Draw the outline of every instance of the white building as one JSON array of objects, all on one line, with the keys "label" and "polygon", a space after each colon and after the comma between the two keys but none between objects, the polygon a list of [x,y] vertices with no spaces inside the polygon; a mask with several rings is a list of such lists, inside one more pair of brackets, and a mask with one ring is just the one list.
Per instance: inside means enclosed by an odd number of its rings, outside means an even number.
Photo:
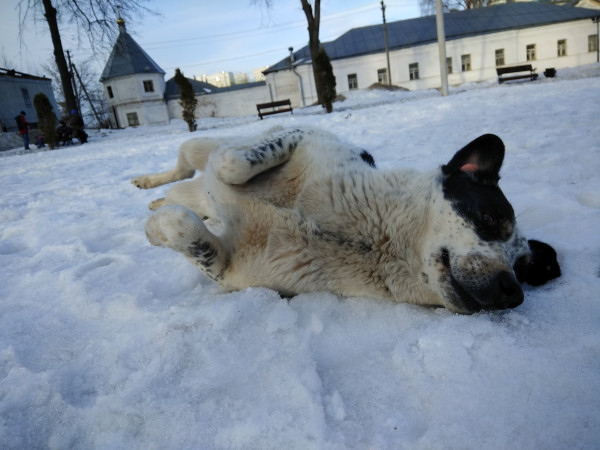
[{"label": "white building", "polygon": [[[590,19],[600,16],[600,11],[566,6],[528,2],[504,4],[496,6],[444,14],[449,80],[450,85],[487,80],[496,77],[496,67],[530,63],[541,73],[547,68],[556,68],[560,77],[560,68],[570,67],[597,62],[598,26]],[[388,34],[392,84],[412,90],[439,87],[441,84],[435,15],[388,23]],[[337,93],[366,88],[375,83],[387,83],[387,66],[384,40],[383,25],[379,24],[350,30],[333,41],[323,44],[330,58],[337,84]],[[317,99],[312,72],[311,59],[308,47],[304,47],[265,71],[267,85],[272,100],[291,99],[294,107],[313,104]]]},{"label": "white building", "polygon": [[104,92],[107,99],[111,120],[116,127],[121,128],[129,126],[159,124],[168,123],[169,119],[166,103],[164,98],[165,88],[164,72],[133,39],[126,31],[125,23],[120,17],[117,22],[119,26],[119,35],[100,79],[104,87]]},{"label": "white building", "polygon": [[[490,7],[444,14],[449,75],[449,84],[454,85],[496,78],[496,68],[530,62],[541,73],[547,68],[559,69],[597,62],[598,35],[597,26],[591,19],[600,16],[600,11],[566,6],[528,2],[506,4]],[[101,78],[114,124],[119,127],[165,123],[174,118],[182,118],[178,89],[173,79],[164,82],[164,72],[125,31],[124,22],[119,18],[120,33]],[[229,71],[217,74],[219,81],[207,76],[203,81],[190,79],[198,100],[196,118],[256,115],[256,104],[289,98],[295,108],[314,104],[317,100],[309,49],[305,47],[263,71],[266,81],[231,85],[235,78]],[[412,90],[434,88],[441,86],[435,15],[388,23],[391,74],[392,84]],[[336,91],[340,93],[366,88],[377,82],[386,83],[388,79],[383,30],[380,24],[350,30],[333,41],[323,44],[330,58],[337,82]]]}]

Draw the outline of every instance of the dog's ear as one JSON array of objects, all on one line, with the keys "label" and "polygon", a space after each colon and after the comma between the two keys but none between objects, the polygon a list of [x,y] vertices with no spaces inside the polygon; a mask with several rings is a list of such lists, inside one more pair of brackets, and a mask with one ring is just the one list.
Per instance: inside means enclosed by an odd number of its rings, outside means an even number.
[{"label": "dog's ear", "polygon": [[497,184],[500,178],[499,173],[504,158],[505,148],[502,141],[498,136],[491,134],[485,134],[474,140],[457,152],[448,164],[442,166],[442,171],[444,175],[450,175],[454,173],[462,172],[471,174],[480,182],[488,184]]},{"label": "dog's ear", "polygon": [[531,253],[521,256],[516,262],[514,266],[514,270],[518,280],[523,283],[527,283],[533,286],[537,286],[542,285],[551,280],[561,276],[561,271],[556,252],[550,245],[540,241],[534,240],[529,240],[528,242]]}]

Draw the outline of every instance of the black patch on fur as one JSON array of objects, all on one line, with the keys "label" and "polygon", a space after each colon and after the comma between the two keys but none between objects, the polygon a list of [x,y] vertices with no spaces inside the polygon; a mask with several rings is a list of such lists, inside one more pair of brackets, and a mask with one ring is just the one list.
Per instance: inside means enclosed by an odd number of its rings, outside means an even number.
[{"label": "black patch on fur", "polygon": [[468,144],[456,153],[447,165],[442,166],[442,173],[446,177],[442,180],[444,196],[451,202],[454,209],[468,222],[473,224],[479,237],[487,241],[506,241],[513,235],[515,221],[514,212],[512,207],[498,186],[499,172],[503,162],[505,150],[502,140],[493,134],[485,134]]},{"label": "black patch on fur", "polygon": [[370,253],[373,249],[371,243],[366,240],[361,240],[355,241],[350,238],[342,233],[326,231],[318,229],[314,229],[312,233],[314,237],[320,240],[327,242],[331,242],[341,247],[351,248],[358,252],[363,253]]},{"label": "black patch on fur", "polygon": [[373,157],[368,151],[364,150],[360,153],[360,155],[361,159],[369,165],[370,167],[375,168],[376,168],[375,162]]},{"label": "black patch on fur", "polygon": [[245,158],[250,164],[252,166],[263,163],[265,159],[266,146],[262,145],[257,148],[247,152]]},{"label": "black patch on fur", "polygon": [[486,241],[506,241],[513,235],[515,221],[514,210],[498,186],[479,183],[468,174],[460,172],[450,176],[443,181],[443,189],[444,197],[450,201],[455,211],[468,222],[473,224],[476,232],[480,238]]},{"label": "black patch on fur", "polygon": [[551,280],[561,276],[561,271],[556,252],[551,246],[543,242],[535,240],[528,240],[531,253],[523,256],[518,259],[514,266],[515,273],[519,281],[523,283],[527,283],[533,286],[537,286],[542,285]]},{"label": "black patch on fur", "polygon": [[217,256],[217,251],[209,242],[203,241],[196,241],[191,244],[188,250],[189,250],[190,255],[198,259],[199,263],[206,267],[211,266]]}]

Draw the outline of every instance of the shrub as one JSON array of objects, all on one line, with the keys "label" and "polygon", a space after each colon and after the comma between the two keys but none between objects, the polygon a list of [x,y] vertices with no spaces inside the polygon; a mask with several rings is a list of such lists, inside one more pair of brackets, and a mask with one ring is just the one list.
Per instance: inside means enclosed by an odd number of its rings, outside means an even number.
[{"label": "shrub", "polygon": [[332,112],[332,103],[336,97],[336,81],[330,60],[324,48],[322,46],[319,50],[318,57],[316,61],[316,65],[320,73],[321,82],[323,83],[323,105],[328,113]]},{"label": "shrub", "polygon": [[50,149],[55,149],[57,142],[56,128],[57,126],[57,119],[51,104],[46,95],[42,93],[38,93],[34,97],[33,101],[36,111],[38,119],[38,125],[43,137],[45,143],[49,145]]},{"label": "shrub", "polygon": [[183,119],[188,125],[190,133],[196,129],[195,112],[198,101],[197,100],[192,85],[189,81],[177,67],[174,80],[179,89],[180,95],[180,104],[182,107],[182,113]]}]

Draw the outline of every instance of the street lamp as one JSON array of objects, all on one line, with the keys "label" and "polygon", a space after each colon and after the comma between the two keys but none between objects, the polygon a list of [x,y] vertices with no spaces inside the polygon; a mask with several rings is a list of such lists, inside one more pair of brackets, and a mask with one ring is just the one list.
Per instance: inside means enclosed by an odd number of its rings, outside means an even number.
[{"label": "street lamp", "polygon": [[597,58],[597,62],[600,62],[600,16],[596,16],[591,19],[597,26],[597,32],[596,36],[597,42],[596,41]]}]

